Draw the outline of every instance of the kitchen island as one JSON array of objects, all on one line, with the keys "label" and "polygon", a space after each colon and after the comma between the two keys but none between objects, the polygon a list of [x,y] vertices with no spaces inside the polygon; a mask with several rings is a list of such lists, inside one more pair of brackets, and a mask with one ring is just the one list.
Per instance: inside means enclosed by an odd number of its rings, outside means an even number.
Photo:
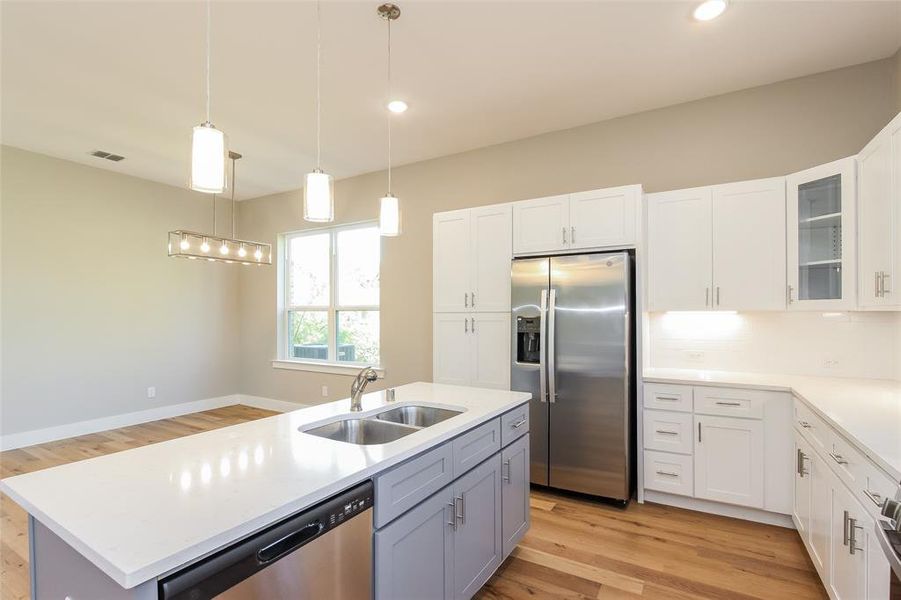
[{"label": "kitchen island", "polygon": [[[365,394],[361,412],[351,413],[348,399],[320,405],[247,423],[2,480],[0,488],[28,512],[32,545],[32,590],[35,598],[50,597],[43,590],[61,591],[58,574],[69,573],[67,584],[73,587],[72,598],[89,597],[84,590],[102,590],[105,598],[156,598],[158,580],[336,494],[367,480],[375,481],[375,527],[383,527],[413,506],[393,505],[389,512],[381,511],[385,486],[379,487],[380,476],[399,471],[419,457],[444,446],[456,448],[456,442],[479,428],[497,451],[498,482],[504,465],[500,453],[503,438],[516,439],[506,434],[505,425],[527,442],[527,393],[422,383],[397,387],[395,402],[388,402],[384,392]],[[361,445],[315,436],[305,431],[336,421],[372,417],[387,410],[407,404],[451,409],[461,413],[388,443]],[[42,540],[55,549],[54,564],[43,564]],[[481,465],[461,465],[452,479],[469,469],[480,470]],[[518,411],[523,419],[508,419]]]}]

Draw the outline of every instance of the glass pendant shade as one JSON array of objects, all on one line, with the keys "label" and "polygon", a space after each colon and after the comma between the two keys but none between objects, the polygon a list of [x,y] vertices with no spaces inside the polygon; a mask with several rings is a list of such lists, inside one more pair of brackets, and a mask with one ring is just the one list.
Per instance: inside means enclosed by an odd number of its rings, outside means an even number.
[{"label": "glass pendant shade", "polygon": [[207,193],[222,193],[225,189],[226,176],[225,171],[226,157],[225,136],[223,132],[216,129],[211,123],[207,122],[193,128],[192,147],[191,180],[191,189]]},{"label": "glass pendant shade", "polygon": [[317,169],[306,175],[304,189],[304,220],[312,222],[331,222],[334,218],[334,184],[332,176]]},{"label": "glass pendant shade", "polygon": [[399,203],[399,199],[393,195],[389,194],[380,199],[380,215],[379,224],[381,236],[392,237],[401,235],[402,230],[401,213]]}]

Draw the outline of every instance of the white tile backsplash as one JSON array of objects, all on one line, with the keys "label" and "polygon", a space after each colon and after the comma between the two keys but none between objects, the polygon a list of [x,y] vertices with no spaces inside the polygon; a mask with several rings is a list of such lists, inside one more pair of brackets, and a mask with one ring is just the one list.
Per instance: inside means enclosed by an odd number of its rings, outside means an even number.
[{"label": "white tile backsplash", "polygon": [[652,368],[684,368],[885,379],[901,379],[901,313],[879,312],[856,312],[834,313],[813,312],[751,313],[703,312],[649,313],[649,361]]}]

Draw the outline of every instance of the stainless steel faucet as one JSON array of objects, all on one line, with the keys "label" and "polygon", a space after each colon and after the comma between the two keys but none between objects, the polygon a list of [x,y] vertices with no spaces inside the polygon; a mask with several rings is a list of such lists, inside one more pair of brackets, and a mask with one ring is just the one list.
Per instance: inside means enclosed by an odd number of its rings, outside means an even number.
[{"label": "stainless steel faucet", "polygon": [[353,382],[351,388],[351,405],[350,410],[353,412],[358,412],[362,410],[361,398],[368,383],[377,380],[378,375],[372,367],[365,367],[358,373]]}]

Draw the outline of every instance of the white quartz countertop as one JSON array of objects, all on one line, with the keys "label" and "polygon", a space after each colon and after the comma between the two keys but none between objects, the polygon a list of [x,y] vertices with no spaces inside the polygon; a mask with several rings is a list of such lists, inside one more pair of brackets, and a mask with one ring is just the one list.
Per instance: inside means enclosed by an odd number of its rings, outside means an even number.
[{"label": "white quartz countertop", "polygon": [[387,444],[360,446],[334,441],[299,432],[298,428],[339,417],[366,416],[386,407],[384,391],[363,396],[363,413],[349,413],[349,399],[323,404],[267,418],[1,480],[0,489],[32,515],[126,589],[166,573],[362,481],[379,472],[530,400],[527,393],[433,384],[419,382],[396,388],[396,400],[391,406],[406,404],[436,405],[465,410],[461,414]]},{"label": "white quartz countertop", "polygon": [[701,370],[645,368],[642,379],[648,382],[737,387],[790,392],[808,405],[872,460],[897,481],[901,481],[901,381],[821,377]]}]

